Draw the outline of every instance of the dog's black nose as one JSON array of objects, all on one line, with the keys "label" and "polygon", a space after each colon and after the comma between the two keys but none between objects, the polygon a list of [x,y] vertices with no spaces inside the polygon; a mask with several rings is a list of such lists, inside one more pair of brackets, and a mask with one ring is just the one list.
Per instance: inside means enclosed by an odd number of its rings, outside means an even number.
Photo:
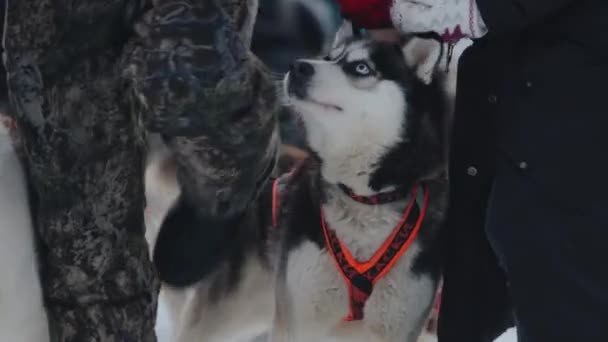
[{"label": "dog's black nose", "polygon": [[296,61],[291,65],[290,72],[294,77],[303,78],[307,78],[312,76],[315,72],[313,65],[307,62],[301,61]]}]

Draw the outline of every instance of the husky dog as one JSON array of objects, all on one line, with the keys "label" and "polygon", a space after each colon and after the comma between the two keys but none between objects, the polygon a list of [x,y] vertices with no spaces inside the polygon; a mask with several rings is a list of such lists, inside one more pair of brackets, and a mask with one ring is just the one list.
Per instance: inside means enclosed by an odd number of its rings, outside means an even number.
[{"label": "husky dog", "polygon": [[38,264],[35,250],[34,229],[32,224],[28,202],[26,180],[20,161],[15,152],[12,140],[4,123],[10,122],[0,115],[0,275],[0,341],[23,342],[44,342],[49,341],[48,324],[42,297],[42,293],[38,271]]},{"label": "husky dog", "polygon": [[[187,202],[177,192],[171,195],[175,202],[162,222],[154,247],[154,262],[169,294],[175,330],[172,342],[245,341],[270,330],[271,341],[401,341],[413,342],[417,340],[430,313],[440,276],[438,235],[446,205],[445,92],[427,72],[437,59],[436,50],[350,38],[321,60],[297,60],[285,80],[285,89],[292,107],[302,122],[312,159],[291,172],[263,185],[245,213],[227,220],[199,215],[195,203]],[[214,255],[206,260],[200,255]]]}]

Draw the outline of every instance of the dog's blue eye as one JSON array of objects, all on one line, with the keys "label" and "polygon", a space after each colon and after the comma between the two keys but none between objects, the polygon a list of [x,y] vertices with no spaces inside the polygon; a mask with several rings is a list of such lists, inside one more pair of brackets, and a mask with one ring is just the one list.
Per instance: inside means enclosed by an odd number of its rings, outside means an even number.
[{"label": "dog's blue eye", "polygon": [[369,67],[366,63],[358,63],[355,67],[355,72],[360,75],[364,76],[369,75],[371,71]]},{"label": "dog's blue eye", "polygon": [[343,69],[345,72],[353,77],[358,77],[363,78],[371,76],[375,74],[375,71],[364,61],[354,61],[343,65]]}]

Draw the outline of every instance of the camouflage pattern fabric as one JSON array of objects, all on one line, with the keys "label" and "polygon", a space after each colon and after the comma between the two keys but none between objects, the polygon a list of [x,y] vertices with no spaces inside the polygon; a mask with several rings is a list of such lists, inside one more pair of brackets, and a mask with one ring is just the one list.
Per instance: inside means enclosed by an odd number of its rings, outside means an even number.
[{"label": "camouflage pattern fabric", "polygon": [[[247,198],[252,192],[250,180],[259,176],[273,157],[275,114],[275,91],[262,66],[248,52],[255,0],[221,0],[219,9],[211,0],[81,0],[8,0],[5,45],[11,115],[16,119],[32,188],[33,213],[40,242],[40,256],[44,290],[54,341],[77,342],[155,342],[154,327],[159,284],[150,261],[144,235],[143,208],[145,204],[143,186],[146,128],[163,134],[177,156],[180,181],[192,194],[211,193],[206,199],[210,212],[230,214],[245,203],[245,199],[226,205],[227,196],[237,193]],[[217,143],[209,147],[208,139],[217,139]]]}]

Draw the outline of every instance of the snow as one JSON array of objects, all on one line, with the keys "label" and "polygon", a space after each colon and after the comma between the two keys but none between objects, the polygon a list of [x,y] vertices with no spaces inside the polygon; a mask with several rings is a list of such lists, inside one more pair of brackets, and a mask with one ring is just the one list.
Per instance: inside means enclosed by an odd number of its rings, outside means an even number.
[{"label": "snow", "polygon": [[[517,336],[515,328],[511,328],[513,329],[510,329],[497,339],[496,338],[495,342],[517,342]],[[436,337],[425,337],[425,338],[418,341],[419,342],[437,342],[437,341]]]},{"label": "snow", "polygon": [[510,329],[504,334],[495,341],[496,342],[517,342],[517,335],[516,330],[517,329],[513,328],[511,329]]},{"label": "snow", "polygon": [[[159,300],[159,304],[157,321],[156,332],[157,332],[158,342],[171,342],[171,326],[167,309],[161,297]],[[516,329],[511,329],[494,342],[517,342]],[[436,338],[429,337],[419,342],[436,342]]]},{"label": "snow", "polygon": [[171,324],[168,311],[166,306],[162,299],[163,298],[159,298],[159,303],[157,315],[156,329],[157,339],[158,342],[171,342],[171,332],[172,334]]}]

